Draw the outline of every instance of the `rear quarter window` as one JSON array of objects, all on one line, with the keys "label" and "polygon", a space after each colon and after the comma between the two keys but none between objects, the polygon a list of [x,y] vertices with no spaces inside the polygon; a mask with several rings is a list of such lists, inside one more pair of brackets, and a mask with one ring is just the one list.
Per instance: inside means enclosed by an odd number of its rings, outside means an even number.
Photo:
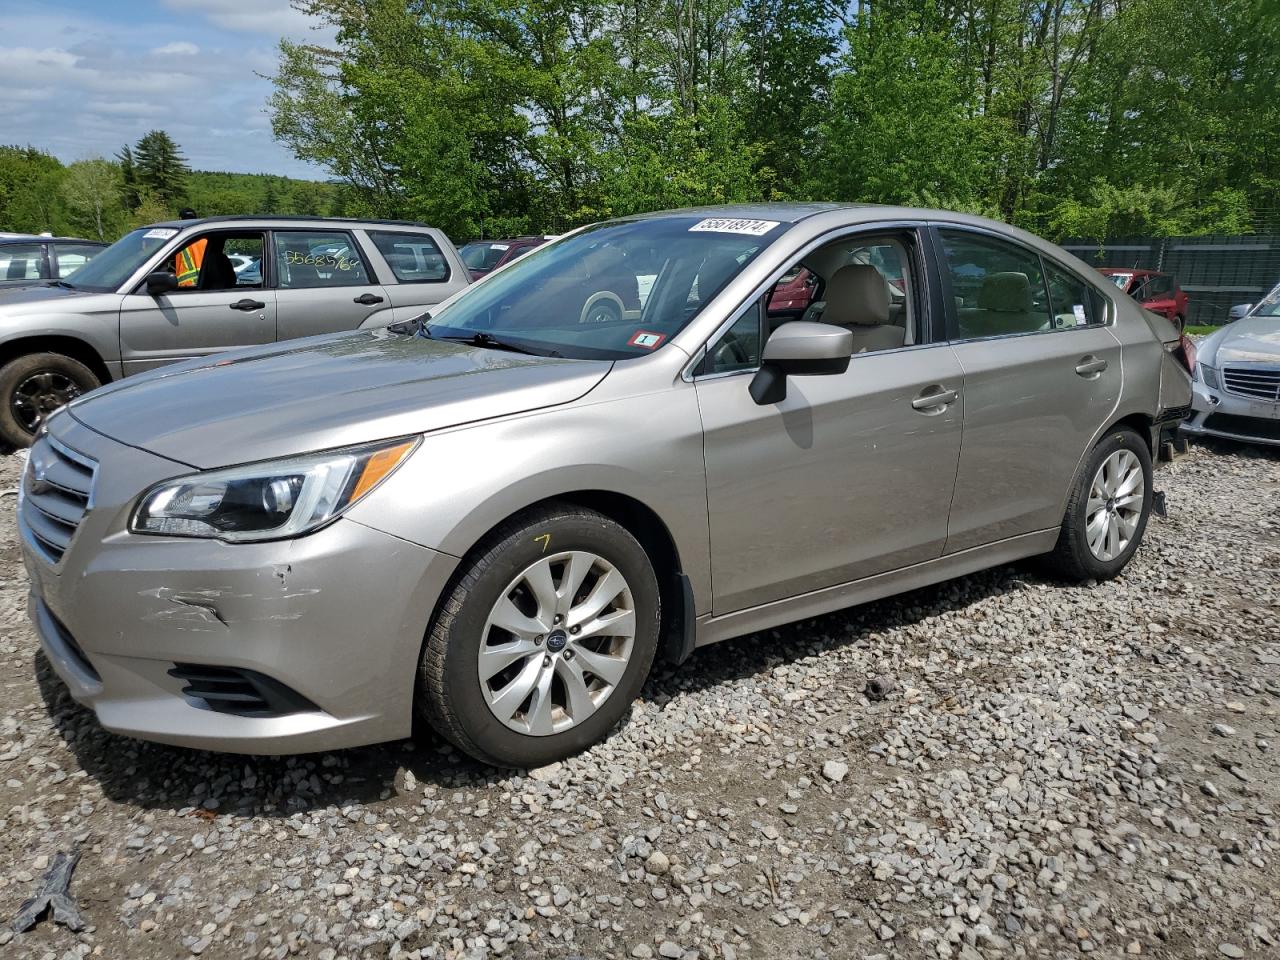
[{"label": "rear quarter window", "polygon": [[402,283],[441,282],[448,280],[451,272],[447,260],[432,237],[426,234],[384,231],[370,231],[369,235],[375,246],[386,261],[396,279]]}]

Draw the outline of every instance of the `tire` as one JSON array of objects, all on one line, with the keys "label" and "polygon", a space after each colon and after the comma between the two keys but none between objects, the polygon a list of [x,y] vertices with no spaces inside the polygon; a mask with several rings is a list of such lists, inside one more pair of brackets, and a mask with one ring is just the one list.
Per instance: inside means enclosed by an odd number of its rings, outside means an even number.
[{"label": "tire", "polygon": [[45,417],[58,406],[101,385],[101,381],[87,366],[65,355],[49,352],[41,352],[18,357],[0,368],[0,440],[21,448],[29,447]]},{"label": "tire", "polygon": [[1185,331],[1186,321],[1184,316],[1180,315],[1176,315],[1173,319],[1173,323],[1179,335],[1183,334]]},{"label": "tire", "polygon": [[584,324],[595,324],[616,323],[621,321],[623,314],[621,303],[613,295],[603,295],[584,307],[580,320]]},{"label": "tire", "polygon": [[[1152,462],[1150,447],[1136,431],[1119,426],[1106,434],[1093,448],[1080,471],[1070,495],[1056,546],[1045,558],[1048,566],[1055,572],[1071,579],[1100,581],[1114,578],[1123,570],[1140,544],[1151,512],[1153,499]],[[1139,496],[1133,490],[1126,493],[1127,479],[1135,475],[1141,477],[1142,488]],[[1111,494],[1105,498],[1094,496],[1100,492],[1106,494],[1108,478],[1112,481]],[[1097,536],[1099,524],[1105,525],[1101,540]],[[1110,538],[1112,529],[1116,535],[1114,542]],[[1108,473],[1102,473],[1104,465],[1108,466]]]},{"label": "tire", "polygon": [[[430,623],[420,663],[415,705],[421,719],[463,751],[484,762],[503,767],[534,768],[568,757],[602,739],[624,715],[647,677],[657,648],[661,610],[657,580],[647,553],[628,531],[600,513],[566,504],[553,504],[506,522],[465,558]],[[542,596],[555,602],[538,602],[532,584],[544,567],[549,570]],[[585,634],[606,617],[616,625],[591,638]],[[486,679],[488,669],[509,655],[511,663]],[[568,631],[584,621],[588,627],[572,638]],[[526,632],[511,632],[494,621],[508,622]],[[546,615],[552,610],[567,610],[562,621]],[[565,600],[570,579],[580,584]],[[592,604],[613,598],[592,615]],[[574,698],[568,682],[575,676],[586,680],[573,685]],[[629,620],[632,637],[623,638]]]}]

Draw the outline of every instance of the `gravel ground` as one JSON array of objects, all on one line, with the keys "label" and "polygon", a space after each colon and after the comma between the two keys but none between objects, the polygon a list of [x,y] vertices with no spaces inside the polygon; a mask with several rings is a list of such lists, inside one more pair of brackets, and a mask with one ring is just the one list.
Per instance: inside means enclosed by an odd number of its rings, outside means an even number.
[{"label": "gravel ground", "polygon": [[[1123,577],[1106,585],[1064,586],[1017,565],[699,651],[683,670],[655,675],[624,726],[588,754],[523,776],[491,771],[430,740],[283,760],[220,756],[135,742],[103,733],[53,677],[24,618],[26,590],[9,498],[0,501],[0,659],[0,920],[34,892],[55,851],[83,850],[71,888],[90,925],[78,935],[44,921],[27,935],[0,931],[0,957],[122,957],[663,957],[667,958],[1097,956],[1280,956],[1280,774],[1276,733],[1280,675],[1280,454],[1237,446],[1199,447],[1158,474],[1173,516],[1151,522],[1144,547]],[[0,483],[10,497],[18,461],[5,458]]]}]

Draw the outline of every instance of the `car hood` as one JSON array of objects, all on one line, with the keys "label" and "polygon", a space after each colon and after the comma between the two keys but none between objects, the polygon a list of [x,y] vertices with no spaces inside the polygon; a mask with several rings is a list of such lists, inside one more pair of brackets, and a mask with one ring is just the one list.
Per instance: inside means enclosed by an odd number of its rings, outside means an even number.
[{"label": "car hood", "polygon": [[185,464],[206,468],[270,459],[363,442],[430,431],[570,402],[589,392],[611,370],[612,362],[538,357],[379,331],[300,339],[285,344],[233,352],[165,368],[113,384],[72,403],[68,410],[81,423],[111,438]]},{"label": "car hood", "polygon": [[103,295],[98,291],[79,290],[50,284],[46,279],[35,281],[22,281],[12,284],[0,284],[0,311],[7,312],[11,308],[19,308],[25,312],[33,307],[38,309],[46,305],[60,310],[68,300],[84,299]]},{"label": "car hood", "polygon": [[1215,362],[1219,364],[1237,362],[1280,362],[1280,317],[1268,317],[1255,315],[1236,321],[1219,334],[1215,347]]}]

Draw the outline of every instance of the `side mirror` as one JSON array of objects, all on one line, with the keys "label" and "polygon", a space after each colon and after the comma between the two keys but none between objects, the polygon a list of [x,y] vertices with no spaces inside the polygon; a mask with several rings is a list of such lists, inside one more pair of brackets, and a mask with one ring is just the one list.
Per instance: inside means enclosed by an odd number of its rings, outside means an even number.
[{"label": "side mirror", "polygon": [[1228,322],[1232,322],[1242,318],[1248,314],[1252,309],[1254,304],[1249,303],[1245,304],[1238,304],[1231,307],[1229,311]]},{"label": "side mirror", "polygon": [[178,283],[175,274],[169,271],[161,270],[150,273],[146,279],[146,289],[149,296],[156,297],[178,289]]},{"label": "side mirror", "polygon": [[749,389],[752,399],[759,405],[774,404],[786,399],[786,377],[794,375],[822,375],[841,374],[847,370],[852,353],[853,340],[851,331],[835,325],[802,321],[793,321],[778,327],[768,339],[763,352],[762,365],[752,380]]}]

